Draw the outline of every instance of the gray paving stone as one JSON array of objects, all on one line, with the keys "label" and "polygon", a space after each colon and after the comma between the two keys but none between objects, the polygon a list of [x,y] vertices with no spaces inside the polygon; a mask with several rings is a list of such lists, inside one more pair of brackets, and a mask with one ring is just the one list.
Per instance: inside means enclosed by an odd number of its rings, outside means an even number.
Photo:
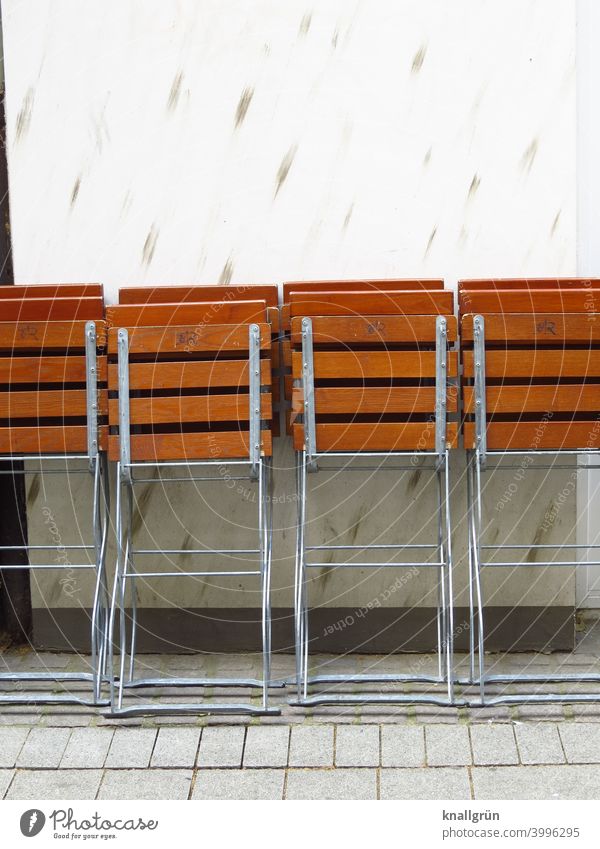
[{"label": "gray paving stone", "polygon": [[131,800],[187,800],[189,795],[192,777],[192,770],[158,769],[152,769],[141,772],[137,770],[105,770],[103,779],[98,795],[98,799]]},{"label": "gray paving stone", "polygon": [[473,762],[480,765],[510,765],[519,763],[518,754],[512,726],[505,724],[498,724],[494,725],[477,725],[470,728]]},{"label": "gray paving stone", "polygon": [[564,723],[559,726],[559,731],[568,763],[600,763],[600,737],[596,723]]},{"label": "gray paving stone", "polygon": [[600,796],[600,767],[595,765],[565,765],[557,766],[484,767],[476,767],[472,769],[475,799],[579,799],[584,800],[589,799],[598,800]]},{"label": "gray paving stone", "polygon": [[335,762],[337,767],[379,767],[380,760],[379,725],[338,725],[336,730],[335,745]]},{"label": "gray paving stone", "polygon": [[431,766],[459,766],[471,764],[471,751],[468,730],[465,726],[437,725],[430,725],[425,728],[426,751],[427,763]]},{"label": "gray paving stone", "polygon": [[330,724],[320,726],[296,726],[292,728],[290,746],[289,763],[290,767],[324,767],[333,766],[334,727]]},{"label": "gray paving stone", "polygon": [[471,795],[468,772],[466,768],[451,768],[443,767],[434,769],[430,768],[382,769],[380,773],[380,796],[381,800],[406,799],[449,799],[453,800],[470,799]]},{"label": "gray paving stone", "polygon": [[148,768],[157,733],[156,729],[148,728],[116,728],[106,761],[106,768]]},{"label": "gray paving stone", "polygon": [[245,767],[284,767],[287,765],[290,731],[286,726],[250,726],[247,731],[243,762]]},{"label": "gray paving stone", "polygon": [[0,768],[13,767],[29,733],[30,729],[27,727],[0,727]]},{"label": "gray paving stone", "polygon": [[60,764],[61,768],[103,768],[110,747],[114,732],[111,728],[75,728],[72,733]]},{"label": "gray paving stone", "polygon": [[241,767],[246,728],[238,726],[211,726],[203,729],[200,744],[198,759],[198,767]]},{"label": "gray paving stone", "polygon": [[14,775],[15,771],[11,769],[0,769],[0,799],[3,799],[6,793]]},{"label": "gray paving stone", "polygon": [[102,770],[61,770],[25,770],[17,771],[6,797],[15,800],[35,799],[50,800],[95,800],[102,775]]},{"label": "gray paving stone", "polygon": [[150,767],[194,767],[196,760],[201,732],[200,728],[182,728],[162,727],[159,731],[152,756]]},{"label": "gray paving stone", "polygon": [[402,726],[386,725],[381,727],[381,763],[383,767],[417,767],[425,765],[425,753],[424,730],[422,726]]},{"label": "gray paving stone", "polygon": [[285,798],[292,800],[343,800],[347,799],[362,800],[377,799],[376,769],[293,769],[288,770],[286,794]]},{"label": "gray paving stone", "polygon": [[285,769],[267,769],[217,770],[208,769],[197,772],[192,799],[213,800],[281,800],[283,796]]},{"label": "gray paving stone", "polygon": [[521,762],[526,765],[533,764],[556,764],[566,762],[557,727],[554,723],[542,722],[533,724],[519,724],[515,726],[515,731]]},{"label": "gray paving stone", "polygon": [[62,728],[34,728],[30,732],[17,758],[16,765],[23,768],[55,768],[59,765],[71,733],[70,729]]}]

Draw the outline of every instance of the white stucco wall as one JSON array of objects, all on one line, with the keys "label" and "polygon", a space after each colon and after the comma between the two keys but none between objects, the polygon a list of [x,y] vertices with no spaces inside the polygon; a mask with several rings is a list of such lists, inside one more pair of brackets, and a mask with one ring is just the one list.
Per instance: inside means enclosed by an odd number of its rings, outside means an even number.
[{"label": "white stucco wall", "polygon": [[[444,276],[451,284],[460,276],[573,275],[576,271],[575,3],[562,0],[364,0],[212,1],[160,0],[4,0],[3,9],[7,87],[7,134],[15,276],[18,283],[102,281],[112,301],[120,285],[142,283],[264,282],[327,277]],[[493,515],[501,539],[518,520],[522,542],[561,539],[573,530],[574,505],[562,507],[546,532],[539,529],[570,472],[544,480],[531,471],[509,506]],[[227,507],[221,491],[210,508],[198,509],[176,488],[166,508],[158,493],[148,496],[144,514],[149,530],[164,532],[165,545],[176,546],[214,526],[214,510],[238,527],[248,506],[241,496]],[[353,503],[332,511],[337,495],[322,496],[325,514],[315,524],[315,536],[360,527],[361,538],[398,520],[399,505],[415,495],[412,486],[403,482],[394,498],[383,498],[376,513],[369,511],[373,499],[359,488]],[[524,578],[495,574],[494,604],[570,604],[574,599],[571,575],[527,570]],[[240,587],[224,590],[209,582],[198,583],[193,593],[174,585],[142,590],[142,603],[245,606],[256,600]],[[315,589],[315,599],[338,605],[366,603],[391,582],[390,574],[360,575],[324,576]],[[276,506],[275,605],[291,605],[294,504]],[[466,602],[464,498],[460,456],[455,459],[455,504],[458,601]],[[294,491],[291,448],[283,441],[277,448],[277,493],[284,502]],[[431,603],[429,578],[420,576],[389,604]],[[31,530],[44,533],[39,493],[29,509]],[[65,500],[54,508],[59,526],[71,533]],[[421,529],[428,502],[400,527]],[[52,604],[72,604],[64,593]]]}]

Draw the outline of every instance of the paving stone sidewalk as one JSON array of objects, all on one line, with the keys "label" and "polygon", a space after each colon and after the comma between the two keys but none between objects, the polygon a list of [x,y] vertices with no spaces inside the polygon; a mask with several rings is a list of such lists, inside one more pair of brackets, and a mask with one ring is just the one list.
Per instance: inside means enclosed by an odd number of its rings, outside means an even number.
[{"label": "paving stone sidewalk", "polygon": [[[0,711],[0,799],[282,799],[600,799],[600,704],[533,705],[463,708],[369,706],[304,710],[286,704],[292,694],[289,689],[275,692],[274,701],[282,707],[282,716],[261,718],[189,716],[146,717],[114,720],[98,711],[79,707],[4,706]],[[160,657],[146,659],[147,666],[164,670],[171,661],[185,674],[191,673],[192,659]],[[71,668],[71,656],[47,655],[55,668]],[[232,674],[238,657],[221,660],[217,674]],[[358,656],[348,660],[358,670],[365,661]],[[277,658],[274,663],[283,671],[290,659]],[[4,654],[2,660],[18,662]]]}]

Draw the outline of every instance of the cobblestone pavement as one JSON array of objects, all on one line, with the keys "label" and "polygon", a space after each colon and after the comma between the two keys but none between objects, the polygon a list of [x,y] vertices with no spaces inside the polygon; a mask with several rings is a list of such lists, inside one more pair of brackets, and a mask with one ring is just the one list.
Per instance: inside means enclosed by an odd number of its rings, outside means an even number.
[{"label": "cobblestone pavement", "polygon": [[[97,710],[74,706],[1,706],[0,711],[0,799],[399,799],[600,798],[600,685],[589,685],[599,693],[598,704],[548,704],[466,708],[440,708],[433,706],[355,706],[300,709],[286,703],[294,693],[290,688],[273,690],[273,702],[283,710],[279,717],[171,716],[113,719]],[[259,670],[259,658],[227,656],[204,658],[181,656],[142,656],[146,673],[188,675],[256,675]],[[574,655],[517,655],[487,659],[492,671],[600,671],[596,642],[584,641]],[[368,656],[314,658],[315,668],[341,671],[434,671],[432,656],[406,655],[387,658]],[[72,655],[10,651],[0,655],[4,668],[73,671],[79,659]],[[293,659],[288,656],[274,657],[274,677],[292,674]],[[185,700],[224,697],[219,692],[196,692]],[[170,690],[167,699],[181,699],[182,691]],[[243,690],[234,699],[259,697]],[[458,658],[458,667],[464,671],[466,658]],[[565,685],[554,685],[554,691],[566,692]]]}]

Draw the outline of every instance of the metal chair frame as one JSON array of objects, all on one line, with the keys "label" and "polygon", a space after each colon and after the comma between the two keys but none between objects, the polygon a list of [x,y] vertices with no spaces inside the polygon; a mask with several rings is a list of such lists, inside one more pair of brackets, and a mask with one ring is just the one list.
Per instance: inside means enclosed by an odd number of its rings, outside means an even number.
[{"label": "metal chair frame", "polygon": [[[449,452],[446,446],[447,340],[447,321],[440,315],[436,321],[436,370],[435,451],[361,451],[319,452],[316,442],[312,324],[310,317],[302,319],[302,348],[305,448],[296,453],[296,473],[298,508],[298,525],[295,574],[295,630],[296,676],[287,683],[296,686],[296,695],[289,703],[303,708],[327,705],[387,704],[428,704],[446,706],[454,703],[452,546],[449,489]],[[438,587],[437,626],[438,675],[380,674],[309,674],[309,619],[307,570],[324,566],[331,568],[436,568],[439,574]],[[351,461],[358,459],[398,460],[401,464],[377,470],[392,472],[414,470],[408,461],[415,458],[433,461],[433,465],[419,467],[434,474],[438,484],[438,537],[435,543],[418,545],[390,544],[366,546],[352,545],[308,545],[306,537],[307,474],[328,471],[353,471],[357,468],[347,464],[329,469],[319,467],[319,462],[329,459]],[[341,563],[307,562],[307,553],[344,550],[352,553],[370,549],[376,550],[437,552],[437,562],[356,562],[352,560]],[[309,686],[366,683],[425,683],[446,685],[447,697],[427,693],[341,694],[329,691],[309,694]]]},{"label": "metal chair frame", "polygon": [[[119,616],[119,641],[120,655],[118,677],[111,656],[111,715],[132,716],[154,714],[221,714],[278,715],[280,710],[269,705],[269,687],[274,686],[271,680],[271,623],[270,584],[272,557],[272,460],[260,455],[260,328],[253,323],[249,327],[249,408],[249,457],[227,460],[225,464],[238,468],[240,473],[234,479],[255,482],[258,488],[258,547],[254,549],[134,549],[132,527],[134,487],[137,483],[198,482],[222,482],[222,476],[210,473],[223,465],[224,460],[206,459],[183,461],[154,461],[132,462],[130,448],[129,359],[128,331],[120,328],[118,336],[119,424],[120,459],[117,465],[117,501],[116,505],[117,565],[112,595],[109,632],[110,644],[114,646],[115,620]],[[135,586],[136,580],[157,577],[234,577],[255,576],[260,578],[262,600],[261,621],[263,652],[263,678],[189,678],[167,677],[135,678],[136,633],[138,622]],[[261,703],[195,702],[180,703],[150,702],[123,707],[125,690],[162,687],[231,688],[261,689]],[[141,572],[136,570],[135,556],[183,554],[199,556],[216,555],[258,555],[259,564],[257,569],[215,571],[199,570],[190,572],[174,571]],[[173,478],[135,477],[136,472],[151,469],[203,469],[207,474]],[[131,635],[127,641],[126,586],[130,585],[132,602]],[[130,659],[126,676],[126,659],[129,644]]]},{"label": "metal chair frame", "polygon": [[[584,565],[600,565],[600,560],[574,560],[523,562],[510,560],[495,562],[483,560],[484,552],[527,550],[550,551],[600,549],[600,544],[529,544],[525,545],[497,544],[482,544],[482,475],[497,470],[521,469],[519,465],[503,465],[501,459],[528,456],[544,458],[578,457],[582,455],[600,459],[600,451],[592,449],[572,450],[487,450],[486,427],[486,374],[485,321],[483,315],[475,315],[473,321],[474,351],[474,380],[476,449],[467,451],[467,497],[470,622],[470,660],[469,677],[457,679],[456,684],[463,686],[476,686],[479,690],[479,699],[466,699],[465,704],[474,707],[508,704],[563,702],[567,703],[599,701],[600,693],[555,693],[524,692],[517,694],[487,695],[486,684],[497,684],[600,683],[600,674],[589,673],[579,674],[485,674],[485,627],[483,607],[482,572],[484,568],[523,567],[530,568],[550,566],[573,567]],[[552,471],[567,468],[565,464],[549,462],[535,465],[535,469]],[[585,465],[582,470],[600,468],[600,465]],[[487,462],[491,457],[494,461],[492,465]],[[477,624],[477,641],[475,635]]]},{"label": "metal chair frame", "polygon": [[[108,629],[109,611],[106,571],[106,555],[108,531],[110,519],[110,498],[108,469],[103,452],[99,447],[97,381],[97,337],[95,321],[88,321],[85,327],[87,441],[87,453],[20,454],[0,456],[0,463],[40,462],[40,466],[16,471],[12,469],[0,471],[0,474],[90,474],[93,482],[93,544],[67,545],[43,545],[1,546],[3,551],[56,551],[73,550],[94,552],[94,562],[63,565],[56,563],[3,565],[1,570],[95,569],[96,575],[91,621],[91,672],[0,672],[0,682],[19,682],[26,683],[47,682],[56,684],[74,682],[91,682],[93,695],[89,700],[71,693],[51,694],[36,693],[0,694],[0,704],[79,704],[89,706],[103,706],[109,704],[108,699],[102,697],[102,685],[107,682]],[[42,468],[42,462],[65,461],[65,468]],[[69,469],[69,462],[86,460],[89,468]]]}]

